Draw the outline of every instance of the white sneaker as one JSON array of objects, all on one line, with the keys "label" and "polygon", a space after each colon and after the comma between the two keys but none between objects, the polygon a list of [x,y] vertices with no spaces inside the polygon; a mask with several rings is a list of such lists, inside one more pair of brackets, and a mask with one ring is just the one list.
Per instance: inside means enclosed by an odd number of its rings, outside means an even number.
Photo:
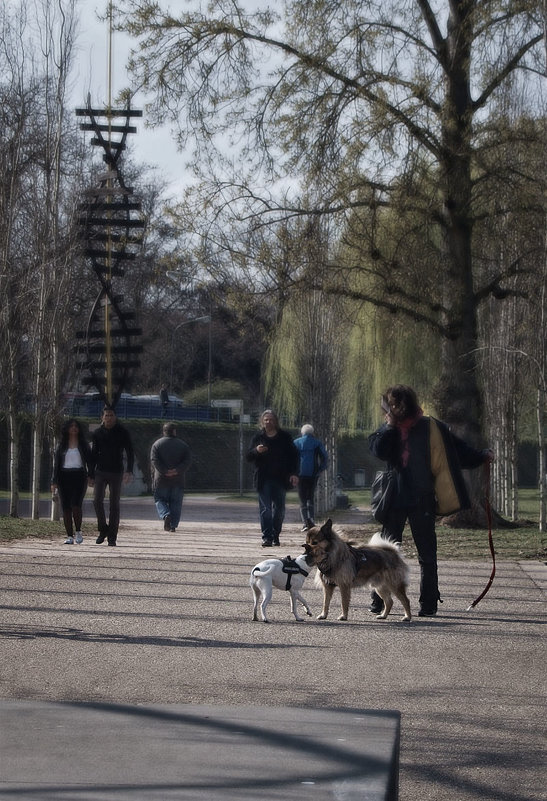
[{"label": "white sneaker", "polygon": [[83,541],[83,537],[82,532],[78,531],[75,534],[75,543],[77,544],[81,544]]},{"label": "white sneaker", "polygon": [[70,545],[74,544],[74,538],[70,536],[65,540],[64,544],[68,544]]}]

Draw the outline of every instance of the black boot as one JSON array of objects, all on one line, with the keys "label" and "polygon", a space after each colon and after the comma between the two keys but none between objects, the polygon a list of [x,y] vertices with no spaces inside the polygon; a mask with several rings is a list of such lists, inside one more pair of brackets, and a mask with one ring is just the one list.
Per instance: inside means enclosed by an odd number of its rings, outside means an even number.
[{"label": "black boot", "polygon": [[369,611],[374,614],[379,614],[383,611],[384,605],[383,601],[379,595],[374,591],[372,591],[371,596],[371,603],[369,607]]},{"label": "black boot", "polygon": [[108,528],[104,529],[100,529],[99,534],[99,535],[96,540],[96,544],[101,544],[104,542],[108,535]]}]

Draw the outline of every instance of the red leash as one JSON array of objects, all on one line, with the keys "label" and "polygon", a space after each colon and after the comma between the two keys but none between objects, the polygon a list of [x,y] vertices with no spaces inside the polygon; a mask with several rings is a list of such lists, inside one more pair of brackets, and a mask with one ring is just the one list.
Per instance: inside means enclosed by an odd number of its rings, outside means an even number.
[{"label": "red leash", "polygon": [[485,463],[485,479],[486,483],[485,502],[485,506],[488,524],[488,531],[489,545],[492,558],[492,569],[490,577],[483,591],[472,603],[465,611],[469,611],[475,607],[489,591],[494,579],[496,571],[495,553],[492,532],[492,513],[490,501],[490,461],[485,462]]}]

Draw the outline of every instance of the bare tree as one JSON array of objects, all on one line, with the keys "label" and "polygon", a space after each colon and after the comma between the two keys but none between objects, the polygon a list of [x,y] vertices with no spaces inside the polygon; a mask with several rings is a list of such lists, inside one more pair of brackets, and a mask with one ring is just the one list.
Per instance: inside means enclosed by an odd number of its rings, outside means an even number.
[{"label": "bare tree", "polygon": [[2,299],[0,327],[0,366],[2,398],[8,421],[10,473],[10,516],[17,516],[19,496],[19,467],[20,411],[29,387],[27,380],[29,360],[28,322],[31,312],[32,276],[31,264],[24,234],[29,222],[29,210],[25,200],[30,166],[37,154],[37,137],[36,114],[39,103],[39,88],[35,82],[27,82],[20,53],[26,21],[23,11],[12,17],[5,5],[0,10],[0,164],[0,295]]},{"label": "bare tree", "polygon": [[42,142],[43,161],[36,167],[35,201],[36,281],[35,313],[32,334],[34,361],[32,483],[32,519],[39,518],[39,505],[42,447],[48,423],[53,430],[59,396],[59,367],[57,358],[59,318],[66,314],[70,294],[69,287],[70,264],[74,257],[74,223],[63,202],[63,192],[67,192],[63,182],[70,131],[66,95],[74,42],[74,0],[59,0],[55,3],[43,2],[35,6],[40,62],[43,77]]},{"label": "bare tree", "polygon": [[52,428],[59,401],[61,368],[58,356],[59,334],[65,328],[71,301],[70,285],[74,260],[73,187],[79,180],[79,162],[72,147],[70,126],[66,124],[65,94],[73,35],[73,1],[57,0],[55,5],[46,2],[29,7],[25,3],[4,5],[0,11],[2,24],[0,59],[1,125],[0,144],[1,174],[0,198],[1,288],[3,300],[0,328],[4,407],[7,411],[10,435],[10,515],[18,514],[19,476],[19,435],[22,412],[30,412],[33,430],[32,465],[33,517],[37,517],[40,485],[40,459],[46,429]]},{"label": "bare tree", "polygon": [[[122,25],[140,40],[131,63],[142,86],[151,91],[158,120],[182,118],[179,140],[184,143],[190,134],[199,137],[202,170],[193,201],[202,222],[193,226],[238,266],[249,265],[248,237],[261,226],[294,215],[331,215],[341,228],[355,208],[410,207],[422,215],[423,240],[436,255],[437,285],[434,295],[408,292],[408,273],[419,275],[419,264],[408,263],[402,248],[397,259],[370,235],[355,252],[353,263],[331,263],[326,274],[317,276],[314,286],[335,294],[343,294],[404,314],[435,329],[441,341],[442,371],[437,393],[438,412],[474,442],[479,438],[482,412],[476,360],[478,306],[489,293],[512,291],[502,270],[483,281],[475,263],[472,244],[476,194],[484,179],[483,133],[489,126],[489,107],[507,80],[533,81],[543,69],[542,18],[536,3],[507,0],[500,6],[469,0],[457,0],[439,8],[424,0],[415,3],[371,2],[314,4],[305,0],[284,4],[279,14],[216,0],[201,14],[197,4],[178,17],[145,0],[127,0],[121,8]],[[289,178],[304,175],[311,186],[320,177],[322,190],[312,211],[299,201],[300,187]],[[329,280],[335,271],[347,274],[348,266],[355,272],[373,272],[377,280],[365,290],[339,278]],[[205,159],[206,144],[213,145],[223,139],[224,155]]]}]

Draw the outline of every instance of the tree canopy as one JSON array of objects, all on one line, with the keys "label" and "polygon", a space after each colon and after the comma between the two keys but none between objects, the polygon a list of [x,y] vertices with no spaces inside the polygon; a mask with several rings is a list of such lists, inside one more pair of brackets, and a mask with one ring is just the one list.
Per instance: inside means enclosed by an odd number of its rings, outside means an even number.
[{"label": "tree canopy", "polygon": [[[324,262],[326,267],[306,282],[315,288],[374,304],[434,328],[441,340],[441,375],[437,396],[438,411],[451,421],[472,429],[481,409],[476,357],[478,307],[488,296],[506,296],[518,290],[512,279],[520,271],[517,261],[483,273],[477,260],[474,233],[482,187],[493,170],[510,185],[514,175],[486,157],[494,142],[515,140],[514,128],[506,125],[496,136],[494,127],[505,93],[519,97],[519,116],[542,117],[541,82],[544,72],[543,23],[539,7],[533,0],[502,0],[485,3],[477,0],[378,2],[362,0],[296,0],[272,9],[269,5],[215,0],[206,6],[191,1],[179,16],[145,0],[126,0],[120,5],[119,23],[138,40],[130,65],[141,87],[150,94],[153,119],[176,124],[180,145],[195,142],[194,180],[186,201],[177,208],[192,243],[206,243],[209,269],[218,276],[224,270],[267,288],[273,279],[260,259],[265,227],[299,215],[311,220],[327,215],[340,237]],[[397,220],[396,238],[385,239],[385,209]],[[530,186],[542,178],[523,169],[518,178]],[[303,278],[296,263],[287,278],[295,284]],[[533,136],[545,133],[542,124]]]}]

